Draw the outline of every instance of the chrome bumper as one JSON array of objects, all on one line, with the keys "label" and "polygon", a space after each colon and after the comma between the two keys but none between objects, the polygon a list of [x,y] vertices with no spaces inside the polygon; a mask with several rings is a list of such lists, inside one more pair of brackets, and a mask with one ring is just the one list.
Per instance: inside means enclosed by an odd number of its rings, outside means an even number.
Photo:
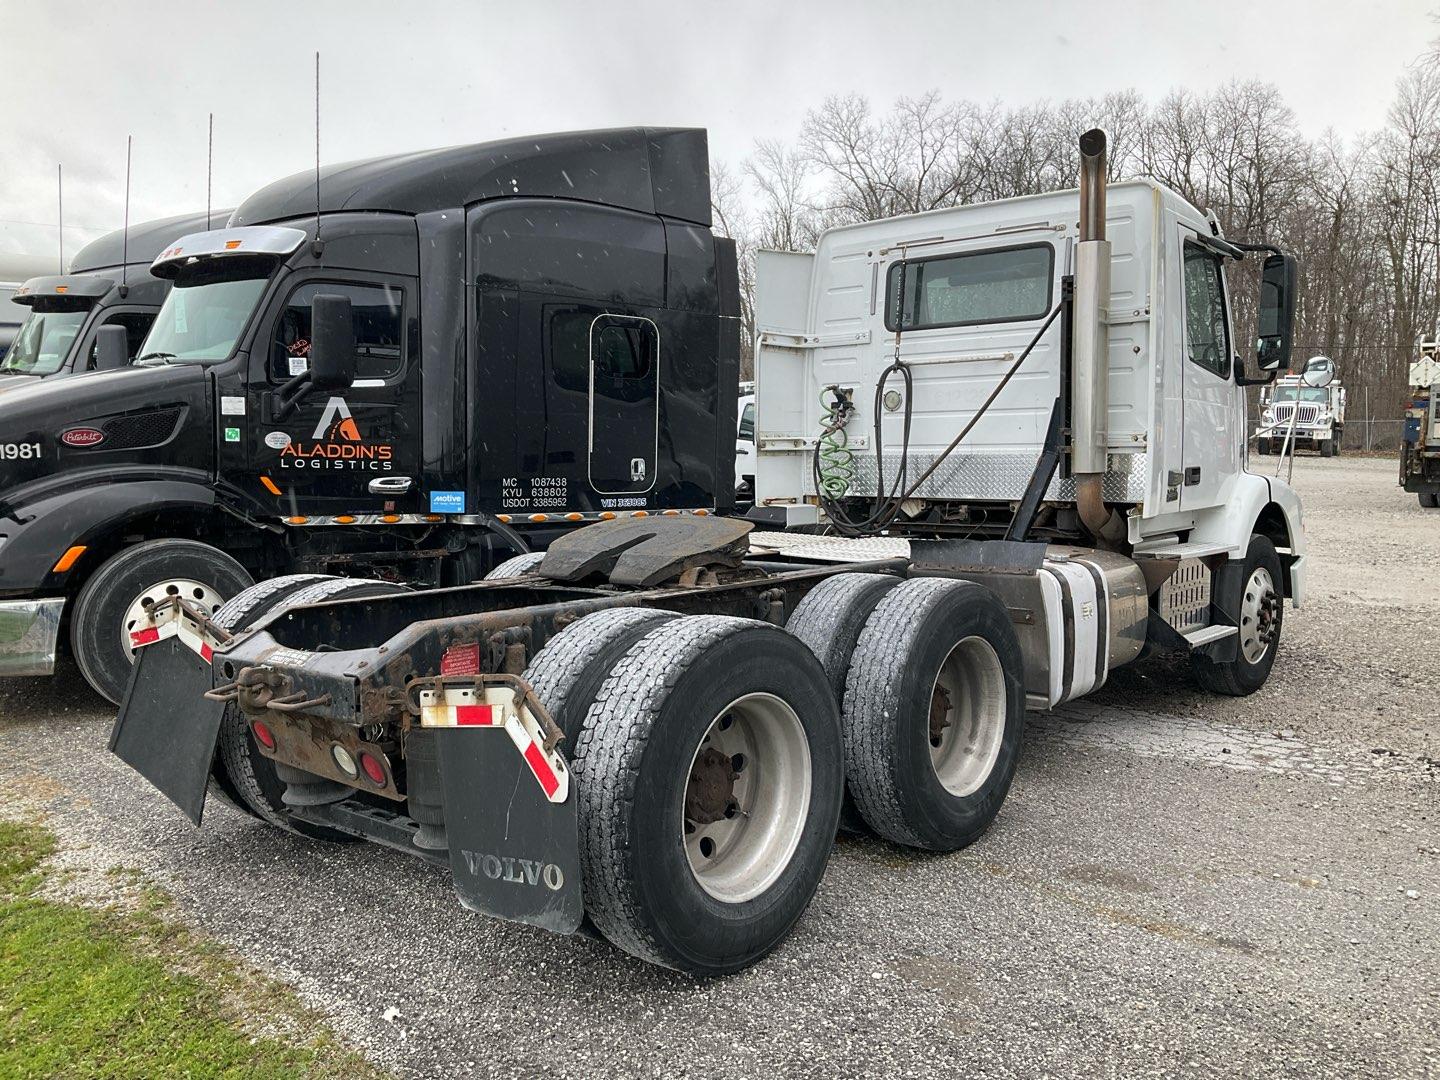
[{"label": "chrome bumper", "polygon": [[60,598],[34,600],[0,601],[0,676],[34,676],[51,674],[54,669],[60,623],[65,600]]}]

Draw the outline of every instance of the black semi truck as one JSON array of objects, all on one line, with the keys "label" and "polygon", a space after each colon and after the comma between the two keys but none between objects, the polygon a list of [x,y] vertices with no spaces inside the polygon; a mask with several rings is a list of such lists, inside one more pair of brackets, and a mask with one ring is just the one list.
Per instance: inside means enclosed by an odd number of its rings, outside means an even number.
[{"label": "black semi truck", "polygon": [[732,507],[740,303],[734,245],[712,234],[706,133],[688,129],[623,129],[517,139],[333,166],[316,175],[300,174],[262,188],[233,212],[227,227],[177,239],[154,259],[153,274],[173,286],[132,367],[31,384],[0,394],[0,674],[48,674],[65,630],[79,667],[96,691],[119,702],[134,654],[129,634],[156,602],[178,595],[212,612],[255,579],[293,573],[332,573],[414,584],[451,585],[476,580],[503,558],[538,547],[578,523],[626,516],[708,514]]},{"label": "black semi truck", "polygon": [[16,311],[27,315],[17,330],[13,345],[0,363],[0,389],[22,385],[24,379],[54,378],[95,369],[101,362],[102,327],[118,327],[123,333],[108,360],[113,367],[134,359],[170,288],[170,282],[150,275],[150,266],[155,257],[182,235],[209,227],[210,220],[224,222],[229,215],[229,209],[210,214],[196,213],[154,220],[103,236],[80,249],[66,274],[31,277],[20,285],[11,299]]}]

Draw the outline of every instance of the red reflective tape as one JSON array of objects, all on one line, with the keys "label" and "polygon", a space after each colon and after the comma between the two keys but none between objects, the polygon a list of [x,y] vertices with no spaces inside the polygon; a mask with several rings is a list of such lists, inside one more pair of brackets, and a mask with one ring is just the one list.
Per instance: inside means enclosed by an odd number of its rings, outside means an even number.
[{"label": "red reflective tape", "polygon": [[213,650],[209,644],[202,642],[200,648],[200,655],[207,663],[211,663],[213,659]]},{"label": "red reflective tape", "polygon": [[548,798],[555,793],[559,786],[559,782],[550,764],[537,744],[531,741],[524,751],[523,755]]},{"label": "red reflective tape", "polygon": [[495,708],[490,705],[463,705],[454,707],[456,726],[492,726],[496,725]]},{"label": "red reflective tape", "polygon": [[149,644],[159,640],[160,634],[158,628],[151,627],[137,632],[132,632],[130,636],[133,645],[137,646],[141,646]]}]

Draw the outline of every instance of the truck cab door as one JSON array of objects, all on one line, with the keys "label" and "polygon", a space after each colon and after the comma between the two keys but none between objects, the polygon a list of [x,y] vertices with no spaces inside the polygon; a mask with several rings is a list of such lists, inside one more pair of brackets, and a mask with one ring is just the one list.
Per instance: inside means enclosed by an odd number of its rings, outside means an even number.
[{"label": "truck cab door", "polygon": [[[362,281],[306,276],[289,281],[263,319],[252,349],[247,411],[259,424],[247,441],[251,480],[259,497],[277,502],[280,517],[315,518],[422,513],[419,485],[421,383],[415,312],[418,293],[416,279],[368,274]],[[281,406],[281,386],[307,370],[314,297],[321,295],[347,295],[352,304],[357,355],[355,383],[340,394],[311,393],[288,413]],[[234,439],[237,429],[230,427],[221,432],[222,441]]]},{"label": "truck cab door", "polygon": [[1196,231],[1180,225],[1181,295],[1184,317],[1181,345],[1182,451],[1179,474],[1181,510],[1196,510],[1222,504],[1231,478],[1239,471],[1240,444],[1236,412],[1237,390],[1222,256],[1198,242]]}]

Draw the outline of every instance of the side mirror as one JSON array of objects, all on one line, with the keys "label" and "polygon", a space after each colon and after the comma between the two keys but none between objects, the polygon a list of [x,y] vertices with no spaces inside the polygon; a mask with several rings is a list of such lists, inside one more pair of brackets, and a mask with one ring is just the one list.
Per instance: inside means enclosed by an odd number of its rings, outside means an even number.
[{"label": "side mirror", "polygon": [[1335,375],[1335,365],[1328,357],[1318,356],[1308,361],[1301,375],[1302,382],[1307,386],[1314,388],[1323,388],[1329,386]]},{"label": "side mirror", "polygon": [[130,363],[129,344],[129,336],[125,327],[118,325],[106,325],[98,330],[95,343],[94,370],[112,370],[122,368]]},{"label": "side mirror", "polygon": [[1276,372],[1287,367],[1291,356],[1294,315],[1298,282],[1298,264],[1294,256],[1286,254],[1273,254],[1267,257],[1263,265],[1258,318],[1258,341],[1256,357],[1257,368],[1262,372]]},{"label": "side mirror", "polygon": [[352,386],[356,376],[355,336],[351,299],[343,295],[321,294],[313,298],[311,325],[311,343],[309,355],[310,384],[317,392],[330,393],[346,390]]}]

